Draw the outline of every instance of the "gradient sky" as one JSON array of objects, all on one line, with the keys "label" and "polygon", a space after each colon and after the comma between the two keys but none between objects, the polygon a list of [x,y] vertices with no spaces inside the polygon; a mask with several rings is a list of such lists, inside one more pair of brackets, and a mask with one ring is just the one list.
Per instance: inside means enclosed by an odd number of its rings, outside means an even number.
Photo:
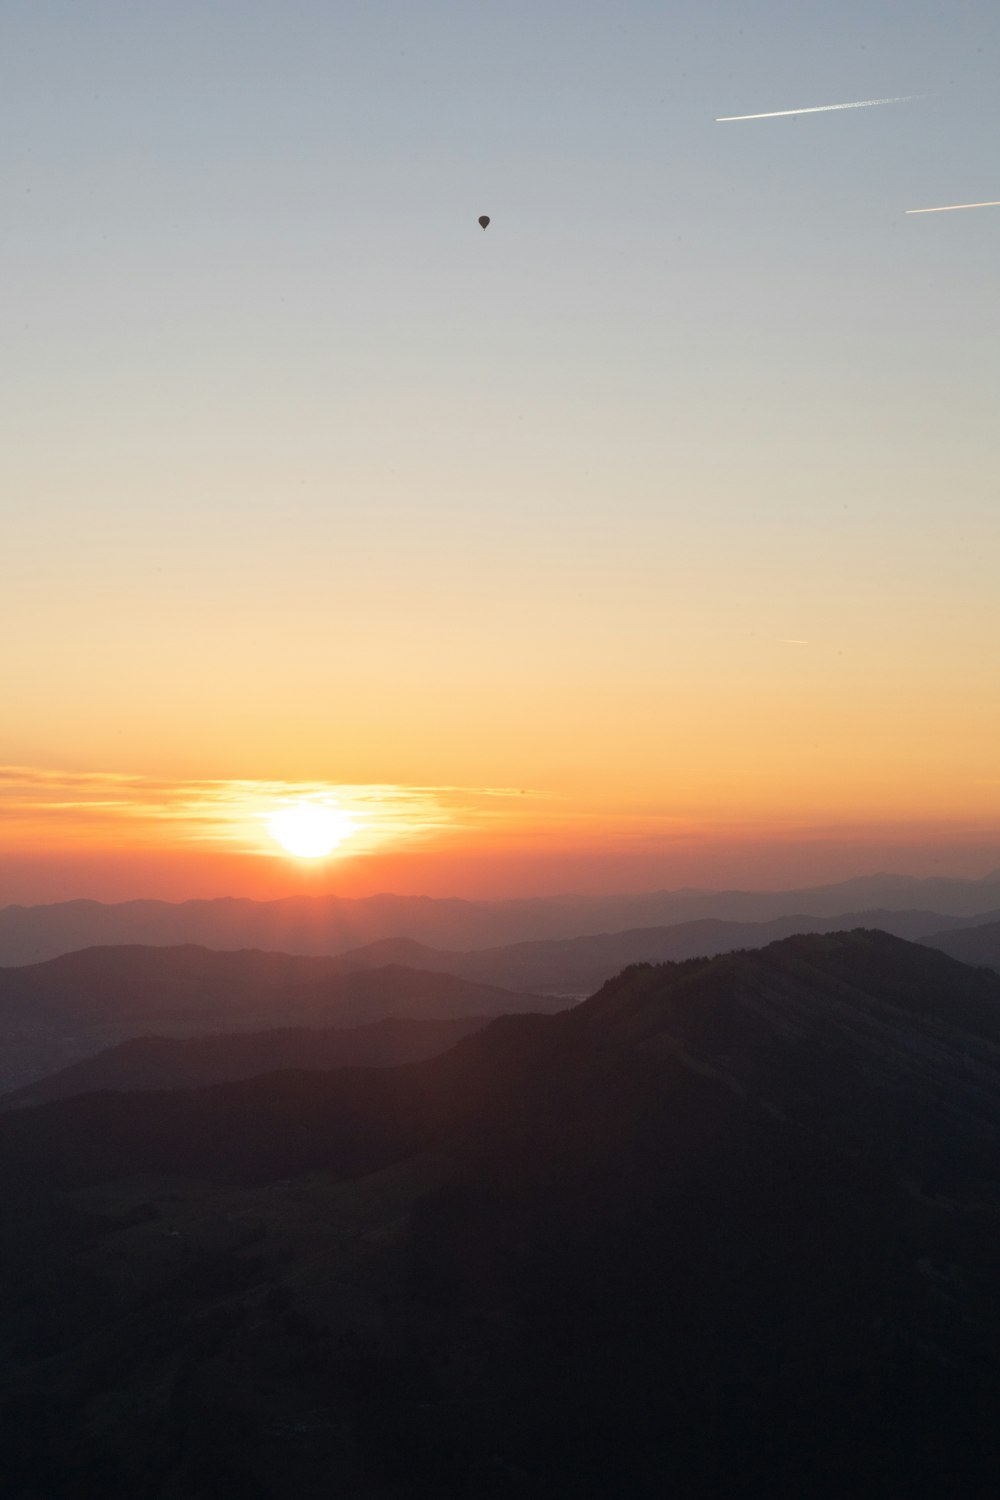
[{"label": "gradient sky", "polygon": [[[126,4],[10,0],[0,18],[0,187],[5,207],[2,245],[0,763],[19,768],[0,781],[1,900],[275,891],[306,877],[228,819],[210,852],[192,829],[191,803],[262,808],[304,794],[373,807],[378,836],[323,868],[327,888],[495,891],[697,883],[781,884],[884,866],[978,874],[1000,862],[999,507],[1000,208],[907,217],[906,209],[1000,198],[1000,14],[993,0],[821,5],[789,0],[447,3],[380,0]],[[869,109],[720,125],[715,117],[900,95],[923,96]],[[117,790],[100,816],[67,789],[104,776]]]}]

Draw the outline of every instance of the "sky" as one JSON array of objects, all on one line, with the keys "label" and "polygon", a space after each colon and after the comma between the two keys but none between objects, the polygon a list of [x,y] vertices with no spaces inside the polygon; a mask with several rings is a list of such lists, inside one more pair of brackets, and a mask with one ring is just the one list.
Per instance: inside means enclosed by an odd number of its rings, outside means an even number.
[{"label": "sky", "polygon": [[[991,0],[810,3],[788,0],[445,3],[441,0],[175,0],[169,5],[11,0],[0,15],[0,430],[0,902],[385,889],[478,895],[695,884],[800,885],[881,868],[974,875],[1000,865],[1000,613],[997,608],[1000,207],[915,216],[910,209],[1000,200],[1000,13]],[[269,833],[271,815],[304,802],[345,812],[354,830],[324,861],[290,859]],[[718,118],[886,98],[898,103],[741,122]]]}]

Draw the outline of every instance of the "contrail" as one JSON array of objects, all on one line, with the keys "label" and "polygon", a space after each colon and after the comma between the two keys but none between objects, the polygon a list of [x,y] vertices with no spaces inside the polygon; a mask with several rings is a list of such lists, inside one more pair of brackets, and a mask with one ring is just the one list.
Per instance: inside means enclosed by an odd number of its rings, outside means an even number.
[{"label": "contrail", "polygon": [[984,202],[950,205],[945,206],[905,210],[905,214],[915,214],[945,212],[993,206],[1000,207],[1000,200]]},{"label": "contrail", "polygon": [[719,123],[791,116],[822,112],[856,109],[907,101],[922,96],[897,96],[889,98],[880,98],[863,101],[857,101],[805,108],[728,117],[715,117],[715,122]]}]

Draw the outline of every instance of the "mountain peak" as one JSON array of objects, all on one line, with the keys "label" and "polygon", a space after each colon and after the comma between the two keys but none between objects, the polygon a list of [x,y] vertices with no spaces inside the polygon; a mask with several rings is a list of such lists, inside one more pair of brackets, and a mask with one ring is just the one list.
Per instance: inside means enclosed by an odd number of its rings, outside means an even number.
[{"label": "mountain peak", "polygon": [[963,1128],[979,1139],[997,1138],[1000,1127],[990,1101],[1000,1092],[1000,976],[966,967],[946,955],[874,930],[859,930],[789,937],[762,948],[677,964],[632,966],[571,1013],[580,1022],[606,1027],[623,1042],[709,1073],[730,1089],[813,1130],[825,1131],[836,1118],[840,1137],[906,1149],[899,1121],[913,1122],[915,1115],[961,1117]]}]

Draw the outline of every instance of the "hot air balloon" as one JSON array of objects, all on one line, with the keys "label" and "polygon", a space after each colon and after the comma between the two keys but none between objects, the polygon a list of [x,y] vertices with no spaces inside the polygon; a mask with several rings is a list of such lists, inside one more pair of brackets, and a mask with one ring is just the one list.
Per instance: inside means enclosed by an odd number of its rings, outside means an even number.
[{"label": "hot air balloon", "polygon": [[485,231],[490,222],[490,217],[485,215],[479,217],[478,222],[482,229]]}]

